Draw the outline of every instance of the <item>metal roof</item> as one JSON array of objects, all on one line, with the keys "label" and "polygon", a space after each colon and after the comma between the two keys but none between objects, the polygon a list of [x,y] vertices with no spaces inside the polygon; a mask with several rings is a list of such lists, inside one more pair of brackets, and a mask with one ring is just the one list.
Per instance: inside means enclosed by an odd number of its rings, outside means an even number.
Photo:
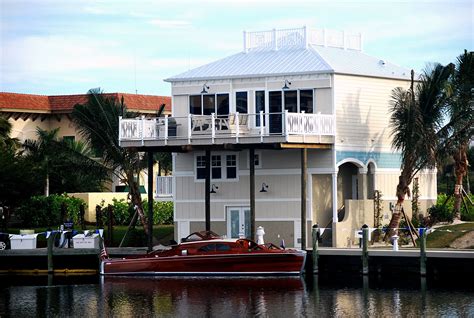
[{"label": "metal roof", "polygon": [[361,51],[355,50],[314,45],[309,45],[303,48],[286,48],[278,50],[250,50],[246,52],[241,52],[211,63],[165,79],[169,82],[234,78],[261,77],[270,76],[327,73],[335,73],[401,79],[410,79],[410,70],[365,54]]}]

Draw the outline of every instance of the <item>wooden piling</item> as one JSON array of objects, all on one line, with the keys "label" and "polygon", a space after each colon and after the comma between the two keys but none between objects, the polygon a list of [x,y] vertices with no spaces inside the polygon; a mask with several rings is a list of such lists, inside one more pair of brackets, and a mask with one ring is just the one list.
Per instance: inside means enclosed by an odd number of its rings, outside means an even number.
[{"label": "wooden piling", "polygon": [[312,242],[313,248],[312,252],[313,268],[313,274],[318,274],[319,270],[318,257],[319,259],[319,244],[318,240],[319,232],[319,228],[318,224],[314,224],[312,228]]},{"label": "wooden piling", "polygon": [[367,275],[369,273],[368,254],[368,246],[369,230],[368,226],[364,224],[362,228],[362,267],[363,275]]},{"label": "wooden piling", "polygon": [[47,257],[48,269],[48,273],[52,273],[54,272],[53,259],[53,254],[54,238],[55,234],[52,234],[55,232],[51,232],[47,240]]},{"label": "wooden piling", "polygon": [[427,272],[426,267],[426,230],[425,228],[421,228],[420,231],[420,273],[422,277],[426,276]]}]

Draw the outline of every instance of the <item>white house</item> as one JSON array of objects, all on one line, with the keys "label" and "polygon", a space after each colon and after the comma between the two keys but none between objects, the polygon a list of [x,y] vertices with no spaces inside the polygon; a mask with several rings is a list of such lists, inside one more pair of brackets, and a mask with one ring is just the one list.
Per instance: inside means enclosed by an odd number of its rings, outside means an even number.
[{"label": "white house", "polygon": [[[382,224],[389,223],[389,201],[396,201],[395,192],[400,170],[400,156],[391,150],[389,116],[391,92],[396,87],[409,87],[410,70],[362,53],[362,35],[335,31],[301,28],[244,33],[244,46],[242,52],[166,79],[172,86],[172,116],[158,119],[122,119],[120,131],[121,146],[138,147],[146,151],[175,151],[173,166],[173,200],[175,204],[175,237],[181,238],[196,230],[204,230],[205,212],[210,213],[211,230],[228,236],[251,235],[252,226],[264,226],[266,234],[265,240],[277,242],[283,238],[288,246],[300,246],[303,232],[303,247],[311,238],[311,226],[316,223],[326,229],[333,246],[341,246],[354,239],[354,231],[364,223],[374,224],[373,198],[375,189],[383,193],[384,207]],[[421,202],[428,204],[436,199],[436,175],[434,171],[425,171],[418,176]],[[206,183],[206,152],[210,157],[210,180]],[[253,153],[255,172],[251,169]],[[251,210],[256,217],[252,223]]]}]

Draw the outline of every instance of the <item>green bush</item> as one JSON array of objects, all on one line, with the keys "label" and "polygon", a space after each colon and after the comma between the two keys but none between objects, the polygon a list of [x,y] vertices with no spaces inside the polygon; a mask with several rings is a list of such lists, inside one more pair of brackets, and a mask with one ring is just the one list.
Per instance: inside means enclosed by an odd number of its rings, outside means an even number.
[{"label": "green bush", "polygon": [[156,225],[169,225],[173,224],[173,202],[169,201],[164,201],[166,202],[160,201],[161,202],[155,201],[153,211],[154,209],[153,222]]},{"label": "green bush", "polygon": [[[454,215],[454,196],[449,196],[449,198],[446,194],[442,193],[438,195],[436,204],[429,209],[428,210],[432,223],[441,222],[452,222]],[[470,202],[468,198],[465,198],[466,206],[461,201],[461,220],[466,221],[474,221],[474,206]],[[472,202],[474,202],[474,195],[470,194],[469,197]]]},{"label": "green bush", "polygon": [[[124,199],[116,200],[118,199],[113,199],[113,204],[111,205],[113,209],[113,215],[114,225],[129,225],[134,214],[134,210],[131,204]],[[153,208],[154,213],[153,218],[153,224],[158,225],[162,225],[173,224],[173,202],[154,201]],[[102,217],[104,225],[108,224],[108,217],[107,208],[102,208]],[[143,200],[143,207],[144,213],[147,217],[148,205],[147,200]],[[137,224],[140,224],[140,220],[138,218]]]},{"label": "green bush", "polygon": [[82,205],[86,206],[85,202],[81,199],[70,197],[65,194],[61,195],[54,194],[47,197],[45,196],[33,196],[19,207],[17,211],[22,221],[24,227],[47,227],[56,226],[63,223],[64,220],[61,220],[61,207],[65,206],[65,219],[72,219],[75,225],[79,223],[80,206]]},{"label": "green bush", "polygon": [[[113,210],[113,225],[128,225],[130,222],[134,212],[132,206],[124,199],[118,200],[114,198],[112,200],[113,204],[109,205]],[[108,221],[108,216],[107,207],[102,208],[102,217],[104,224],[108,224],[109,220]]]}]

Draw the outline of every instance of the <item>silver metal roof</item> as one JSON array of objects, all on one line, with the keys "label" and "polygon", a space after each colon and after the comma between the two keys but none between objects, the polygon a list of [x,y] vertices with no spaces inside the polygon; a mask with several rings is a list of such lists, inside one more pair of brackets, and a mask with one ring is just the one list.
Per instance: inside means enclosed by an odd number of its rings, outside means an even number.
[{"label": "silver metal roof", "polygon": [[329,73],[347,74],[410,80],[410,70],[368,55],[358,50],[321,46],[308,44],[308,47],[285,48],[277,50],[251,50],[239,53],[171,77],[164,80],[170,82],[235,78],[261,77],[270,76]]}]

